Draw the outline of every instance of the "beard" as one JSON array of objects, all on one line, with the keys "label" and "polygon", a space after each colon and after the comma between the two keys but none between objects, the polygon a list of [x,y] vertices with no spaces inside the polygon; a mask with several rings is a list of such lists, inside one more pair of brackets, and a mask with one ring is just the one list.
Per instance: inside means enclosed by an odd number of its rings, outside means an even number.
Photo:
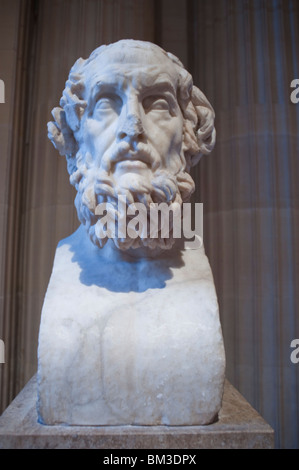
[{"label": "beard", "polygon": [[[151,234],[149,221],[150,211],[153,204],[167,203],[170,215],[181,208],[183,203],[188,201],[195,188],[194,182],[190,175],[185,170],[181,170],[176,174],[171,174],[169,170],[159,168],[160,156],[154,148],[147,144],[139,143],[136,151],[140,160],[148,164],[151,177],[131,172],[116,178],[113,171],[115,165],[130,153],[130,144],[125,141],[120,144],[115,144],[102,156],[100,169],[96,167],[90,154],[79,151],[76,157],[77,163],[77,169],[70,177],[71,184],[75,186],[77,192],[75,203],[79,220],[85,227],[91,241],[101,249],[109,239],[109,222],[107,223],[107,233],[105,237],[100,227],[101,216],[95,214],[98,204],[106,203],[105,209],[107,213],[106,220],[111,222],[115,228],[112,240],[118,249],[124,250],[143,247],[169,249],[174,245],[175,241],[173,236],[172,221],[170,217],[169,222],[169,236],[164,236],[160,223],[153,238]],[[120,226],[123,222],[123,215],[119,210],[119,199],[120,195],[127,209],[137,203],[143,204],[147,213],[147,222],[140,236],[140,227],[134,236],[118,236]],[[133,216],[126,215],[125,224],[127,227]],[[181,155],[182,167],[185,168],[185,158]]]}]

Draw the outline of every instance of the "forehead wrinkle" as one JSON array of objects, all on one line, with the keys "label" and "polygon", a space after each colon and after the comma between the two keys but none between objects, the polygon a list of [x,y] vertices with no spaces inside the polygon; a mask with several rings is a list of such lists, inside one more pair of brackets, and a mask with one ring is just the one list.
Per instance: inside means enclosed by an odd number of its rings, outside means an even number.
[{"label": "forehead wrinkle", "polygon": [[[154,91],[156,87],[158,91],[162,92],[167,91],[171,92],[176,97],[177,84],[177,80],[175,80],[171,74],[166,71],[162,71],[155,67],[152,67],[148,70],[140,70],[138,74],[134,78],[134,74],[132,80],[133,85],[141,91],[141,93],[146,93],[150,91]],[[155,75],[154,75],[149,72],[155,72]]]},{"label": "forehead wrinkle", "polygon": [[157,93],[170,92],[175,98],[177,94],[177,83],[174,84],[171,76],[165,72],[159,72],[156,77],[150,76],[146,71],[138,70],[138,72],[133,71],[123,74],[118,71],[118,73],[104,74],[100,76],[98,81],[92,87],[89,97],[91,100],[95,99],[102,91],[125,91],[130,84],[142,95],[153,93]]},{"label": "forehead wrinkle", "polygon": [[175,98],[176,96],[176,91],[172,83],[168,81],[163,79],[164,80],[157,81],[153,84],[149,85],[145,85],[142,90],[142,94],[151,94],[149,93],[157,94],[165,92],[170,92]]}]

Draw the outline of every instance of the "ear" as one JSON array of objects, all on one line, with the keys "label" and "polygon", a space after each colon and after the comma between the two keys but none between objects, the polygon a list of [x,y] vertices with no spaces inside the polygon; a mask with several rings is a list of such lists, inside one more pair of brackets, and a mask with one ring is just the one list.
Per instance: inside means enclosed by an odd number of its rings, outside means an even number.
[{"label": "ear", "polygon": [[[211,105],[205,96],[197,87],[193,86],[191,100],[194,106],[197,116],[197,125],[194,130],[197,140],[200,156],[203,154],[208,155],[213,149],[215,144],[216,138],[216,131],[214,125],[215,114],[213,109]],[[192,166],[196,164],[200,157],[196,156],[194,162],[192,162]]]},{"label": "ear", "polygon": [[187,172],[190,172],[191,167],[197,164],[200,159],[202,155],[200,152],[198,143],[194,128],[194,122],[187,118],[185,118],[184,126],[183,139],[183,144],[182,148],[184,156],[186,163],[186,168]]},{"label": "ear", "polygon": [[48,137],[61,155],[75,157],[78,149],[78,146],[73,134],[72,130],[67,123],[66,118],[65,112],[61,107],[57,107],[52,110],[52,114],[54,118],[54,123],[53,121],[48,123]]},{"label": "ear", "polygon": [[190,94],[188,100],[185,100],[185,104],[183,108],[183,113],[185,118],[184,131],[183,150],[186,162],[186,167],[187,171],[198,163],[201,157],[210,153],[215,145],[216,135],[214,124],[215,113],[211,105],[203,93],[197,88],[197,87],[193,86]]}]

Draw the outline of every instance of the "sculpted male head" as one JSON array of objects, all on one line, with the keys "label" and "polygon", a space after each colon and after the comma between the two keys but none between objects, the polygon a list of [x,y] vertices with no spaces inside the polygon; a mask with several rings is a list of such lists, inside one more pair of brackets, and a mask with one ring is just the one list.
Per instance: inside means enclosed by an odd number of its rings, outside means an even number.
[{"label": "sculpted male head", "polygon": [[[59,106],[52,111],[55,122],[48,123],[49,137],[61,154],[66,156],[71,183],[77,188],[76,205],[79,219],[86,227],[92,241],[101,248],[108,239],[98,238],[96,227],[98,216],[94,215],[98,203],[109,201],[114,208],[114,216],[118,217],[116,203],[118,195],[125,196],[127,204],[142,202],[149,209],[151,203],[165,202],[169,205],[188,201],[194,189],[194,183],[189,174],[190,168],[197,163],[202,155],[211,152],[215,142],[214,115],[213,109],[201,91],[193,85],[192,78],[177,58],[151,43],[131,40],[124,40],[96,49],[87,60],[79,59],[72,68]],[[170,248],[173,243],[172,239],[136,238],[114,239],[115,244],[122,249],[141,246]]]}]

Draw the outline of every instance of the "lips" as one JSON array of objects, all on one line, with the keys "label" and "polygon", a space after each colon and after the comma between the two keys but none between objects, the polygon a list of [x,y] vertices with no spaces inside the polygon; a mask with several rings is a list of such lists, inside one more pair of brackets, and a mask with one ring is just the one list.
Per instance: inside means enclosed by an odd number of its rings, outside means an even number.
[{"label": "lips", "polygon": [[134,169],[138,170],[147,168],[151,166],[151,161],[150,157],[143,152],[140,152],[137,151],[133,152],[129,152],[123,155],[118,155],[118,159],[114,162],[118,169],[132,170]]},{"label": "lips", "polygon": [[148,168],[148,165],[144,162],[140,160],[135,160],[126,159],[116,163],[118,169],[130,170],[137,169],[137,170],[142,169]]},{"label": "lips", "polygon": [[154,170],[158,167],[160,160],[160,156],[156,150],[149,145],[142,142],[132,145],[128,142],[124,141],[119,143],[115,142],[104,154],[101,159],[101,166],[107,173],[115,171],[121,168],[130,170],[135,169],[135,170],[148,169]]}]

